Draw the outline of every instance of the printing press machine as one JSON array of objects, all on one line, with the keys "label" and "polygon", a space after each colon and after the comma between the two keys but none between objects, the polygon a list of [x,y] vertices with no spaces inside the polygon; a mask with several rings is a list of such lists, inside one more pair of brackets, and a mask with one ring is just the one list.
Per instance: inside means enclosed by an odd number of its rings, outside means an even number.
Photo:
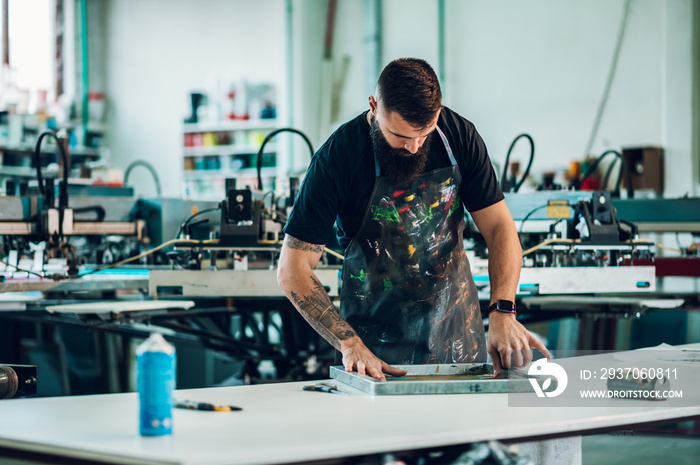
[{"label": "printing press machine", "polygon": [[[561,330],[561,337],[575,339],[567,348],[610,350],[624,348],[625,341],[618,342],[620,328],[627,327],[649,312],[666,312],[658,329],[659,338],[664,338],[663,326],[671,325],[670,321],[686,323],[680,312],[697,310],[700,306],[700,258],[697,240],[700,229],[700,198],[661,199],[612,198],[610,192],[557,190],[530,193],[506,193],[506,199],[520,236],[524,256],[517,298],[518,317],[522,322],[555,321],[574,318],[579,322],[578,334]],[[487,252],[484,242],[472,224],[464,235],[471,251],[472,271],[480,293],[488,299]],[[663,239],[677,241],[677,233],[691,233],[695,243],[684,248],[669,247],[660,243]],[[656,317],[648,317],[642,321],[650,322]],[[482,310],[489,303],[482,299]],[[659,342],[644,340],[649,344]]]},{"label": "printing press machine", "polygon": [[[251,188],[235,189],[235,180],[228,180],[229,194],[223,202],[200,202],[171,199],[135,199],[128,188],[99,188],[97,197],[88,186],[79,187],[81,195],[70,196],[70,206],[58,207],[54,197],[30,190],[26,195],[0,197],[0,232],[4,250],[0,273],[0,353],[14,361],[21,358],[50,359],[58,365],[71,365],[62,352],[78,351],[77,358],[99,371],[116,372],[127,376],[114,376],[108,391],[125,391],[134,341],[144,337],[157,326],[175,343],[218,353],[217,360],[206,359],[208,364],[235,364],[240,380],[265,376],[305,378],[317,373],[325,359],[328,365],[334,357],[333,348],[310,328],[277,287],[275,266],[281,243],[281,228],[289,208],[288,198],[277,199]],[[339,266],[325,258],[318,276],[332,297],[338,297]],[[70,389],[63,373],[53,393],[67,393]],[[85,361],[85,352],[105,355],[111,360]],[[109,335],[93,341],[85,329]],[[108,371],[96,367],[104,362],[111,366]],[[257,371],[262,360],[267,372]],[[208,373],[209,385],[215,375]]]},{"label": "printing press machine", "polygon": [[[295,196],[294,181],[288,198],[246,187],[238,188],[232,178],[226,185],[227,197],[221,202],[199,202],[170,199],[136,199],[129,188],[103,189],[82,186],[69,192],[70,206],[56,202],[57,195],[36,192],[0,198],[3,213],[0,228],[4,250],[0,291],[4,332],[0,328],[0,351],[17,356],[39,349],[22,346],[19,341],[27,330],[20,322],[35,324],[31,344],[45,346],[48,352],[73,344],[68,335],[56,341],[51,328],[59,325],[65,333],[78,329],[120,335],[122,342],[112,336],[105,341],[89,342],[74,349],[80,352],[99,347],[121,374],[127,374],[132,348],[126,341],[143,337],[157,325],[176,343],[209,349],[230,365],[243,361],[234,382],[255,382],[267,376],[283,379],[307,379],[324,373],[334,359],[334,350],[303,320],[276,285],[276,262],[282,241],[281,229]],[[659,243],[644,236],[664,232],[700,232],[700,199],[612,199],[609,192],[555,191],[505,195],[521,237],[525,257],[517,299],[518,317],[525,323],[573,316],[592,323],[586,329],[599,337],[591,348],[604,348],[612,330],[595,322],[640,316],[651,310],[697,309],[700,266],[696,245],[667,257],[658,254]],[[478,232],[471,228],[464,235],[484,309],[488,304],[487,253]],[[332,298],[337,301],[342,256],[328,248],[316,272]],[[113,380],[109,392],[128,389]],[[674,288],[674,280],[682,280],[684,288]],[[210,385],[216,375],[207,374]]]}]

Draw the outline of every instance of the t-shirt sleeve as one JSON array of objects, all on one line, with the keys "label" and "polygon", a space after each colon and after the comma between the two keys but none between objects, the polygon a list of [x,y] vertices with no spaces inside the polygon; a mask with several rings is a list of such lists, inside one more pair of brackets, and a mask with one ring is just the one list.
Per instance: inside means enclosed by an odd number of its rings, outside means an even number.
[{"label": "t-shirt sleeve", "polygon": [[466,140],[462,141],[465,154],[465,172],[463,176],[461,193],[465,207],[469,212],[474,212],[490,206],[504,199],[504,196],[499,186],[497,176],[488,154],[486,145],[474,126],[469,123]]},{"label": "t-shirt sleeve", "polygon": [[284,228],[283,232],[300,240],[314,244],[328,244],[333,236],[333,227],[338,212],[339,198],[338,183],[333,181],[334,179],[322,157],[317,153],[312,159],[293,206],[292,211]]}]

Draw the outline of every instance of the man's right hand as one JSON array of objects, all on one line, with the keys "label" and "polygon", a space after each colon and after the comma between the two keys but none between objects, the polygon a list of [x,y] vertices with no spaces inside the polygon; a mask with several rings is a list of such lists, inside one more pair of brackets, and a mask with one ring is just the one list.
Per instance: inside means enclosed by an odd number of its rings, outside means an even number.
[{"label": "man's right hand", "polygon": [[351,372],[356,371],[360,374],[370,376],[381,381],[386,381],[385,373],[394,376],[402,376],[406,375],[407,371],[396,368],[386,363],[374,355],[364,344],[358,336],[353,337],[341,342],[342,363],[347,372]]}]

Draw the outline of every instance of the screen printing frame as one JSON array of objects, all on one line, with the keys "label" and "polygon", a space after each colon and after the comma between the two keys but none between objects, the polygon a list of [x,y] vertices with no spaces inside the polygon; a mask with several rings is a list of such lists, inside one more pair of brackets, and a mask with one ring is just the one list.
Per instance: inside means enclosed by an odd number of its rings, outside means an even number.
[{"label": "screen printing frame", "polygon": [[[349,386],[371,395],[409,395],[432,394],[504,393],[513,392],[532,392],[533,388],[527,374],[512,370],[502,370],[498,377],[493,377],[493,364],[477,363],[458,363],[454,364],[394,365],[398,369],[407,371],[407,376],[435,377],[435,380],[411,380],[388,376],[386,382],[355,372],[348,372],[341,366],[331,366],[329,371],[330,377],[345,385]],[[458,379],[440,379],[446,375],[454,376]],[[457,377],[466,375],[479,377],[463,379]]]}]

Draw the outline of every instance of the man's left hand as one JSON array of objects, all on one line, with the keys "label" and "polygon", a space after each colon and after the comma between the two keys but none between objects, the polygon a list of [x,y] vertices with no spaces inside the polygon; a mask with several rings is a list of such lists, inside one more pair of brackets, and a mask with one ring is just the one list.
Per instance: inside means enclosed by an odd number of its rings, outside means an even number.
[{"label": "man's left hand", "polygon": [[532,360],[532,348],[536,348],[549,359],[551,355],[543,343],[525,328],[521,323],[516,320],[515,315],[494,311],[489,316],[489,324],[487,344],[487,351],[491,357],[494,369],[494,376],[498,375],[502,368],[519,367],[529,364]]}]

